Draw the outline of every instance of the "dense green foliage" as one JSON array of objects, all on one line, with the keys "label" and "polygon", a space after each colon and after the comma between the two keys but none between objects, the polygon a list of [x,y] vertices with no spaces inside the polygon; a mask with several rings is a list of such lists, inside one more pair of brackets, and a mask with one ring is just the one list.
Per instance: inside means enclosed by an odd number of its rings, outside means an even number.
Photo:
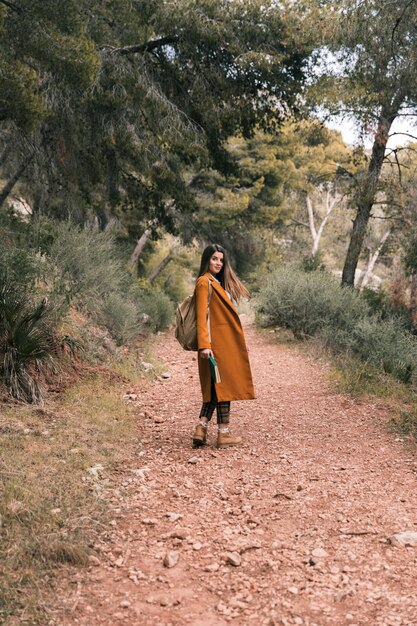
[{"label": "dense green foliage", "polygon": [[[157,289],[139,285],[136,279],[127,271],[114,238],[108,233],[65,223],[58,223],[43,219],[36,226],[37,237],[33,237],[33,231],[27,227],[25,233],[9,224],[8,241],[0,250],[0,371],[11,393],[17,398],[31,402],[39,401],[42,396],[42,388],[39,382],[39,376],[46,366],[58,368],[62,345],[84,347],[90,357],[94,357],[97,347],[89,351],[89,338],[85,336],[84,327],[89,328],[92,336],[96,335],[107,349],[113,343],[122,344],[153,331],[164,330],[173,318],[174,306],[171,300]],[[85,321],[80,328],[71,322],[71,311],[77,311]]]},{"label": "dense green foliage", "polygon": [[185,169],[213,167],[227,173],[233,168],[223,143],[233,134],[249,135],[256,126],[274,127],[296,104],[304,76],[303,70],[310,45],[301,43],[289,13],[262,1],[229,2],[225,0],[181,0],[178,4],[157,0],[149,2],[67,2],[58,10],[55,2],[20,0],[0,5],[0,78],[0,150],[7,153],[3,174],[10,180],[23,164],[19,179],[26,182],[25,194],[36,212],[60,218],[71,216],[76,222],[97,221],[101,228],[116,220],[121,234],[133,243],[152,218],[173,233],[181,232],[196,201],[186,182]]},{"label": "dense green foliage", "polygon": [[294,267],[287,267],[274,272],[260,292],[258,298],[258,309],[266,325],[272,325],[290,329],[297,338],[318,337],[333,350],[352,352],[362,359],[391,373],[404,382],[410,381],[417,368],[417,338],[404,328],[404,324],[396,317],[384,318],[372,311],[366,300],[360,293],[340,286],[335,278],[325,272],[306,272]]}]

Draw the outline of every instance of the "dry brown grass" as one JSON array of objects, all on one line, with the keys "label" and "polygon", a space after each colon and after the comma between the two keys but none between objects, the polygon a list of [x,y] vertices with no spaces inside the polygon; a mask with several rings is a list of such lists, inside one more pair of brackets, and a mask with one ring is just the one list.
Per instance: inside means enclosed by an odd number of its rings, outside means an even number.
[{"label": "dry brown grass", "polygon": [[[101,497],[101,483],[115,466],[133,452],[136,442],[136,425],[133,411],[122,399],[126,386],[126,378],[101,372],[99,376],[93,373],[65,391],[60,399],[48,400],[43,407],[29,407],[0,398],[0,623],[9,626],[17,624],[45,624],[45,606],[53,581],[63,564],[82,565],[86,563],[96,537],[106,520],[107,511],[105,499]],[[98,465],[104,466],[96,479],[87,469]]]}]

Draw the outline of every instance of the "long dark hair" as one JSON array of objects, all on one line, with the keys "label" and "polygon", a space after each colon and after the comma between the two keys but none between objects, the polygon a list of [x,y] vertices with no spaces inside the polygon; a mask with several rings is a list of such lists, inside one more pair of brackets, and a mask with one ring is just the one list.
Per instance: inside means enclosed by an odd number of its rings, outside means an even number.
[{"label": "long dark hair", "polygon": [[209,263],[212,256],[215,252],[219,252],[223,253],[223,265],[221,271],[216,276],[223,288],[228,291],[234,300],[237,301],[242,297],[249,297],[249,292],[236,275],[231,266],[225,249],[219,244],[211,244],[205,248],[202,254],[200,268],[198,276],[199,277],[209,271]]}]

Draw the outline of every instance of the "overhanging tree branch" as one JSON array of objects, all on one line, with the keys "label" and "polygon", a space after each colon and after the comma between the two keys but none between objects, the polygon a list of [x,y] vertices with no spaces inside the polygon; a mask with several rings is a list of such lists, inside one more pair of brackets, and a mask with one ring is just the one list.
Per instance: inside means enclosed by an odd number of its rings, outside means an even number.
[{"label": "overhanging tree branch", "polygon": [[407,11],[412,5],[417,0],[410,0],[404,8],[401,14],[396,20],[394,27],[392,31],[391,40],[391,53],[394,60],[396,66],[397,61],[397,57],[395,53],[394,46],[394,41],[396,33],[397,30]]},{"label": "overhanging tree branch", "polygon": [[400,135],[409,137],[415,140],[417,140],[417,136],[413,135],[409,133],[403,132],[394,132],[389,134],[389,138],[390,138],[396,135]]},{"label": "overhanging tree branch", "polygon": [[12,10],[20,14],[23,12],[21,8],[8,0],[0,0],[0,3],[6,6]]},{"label": "overhanging tree branch", "polygon": [[173,45],[179,41],[179,35],[172,35],[154,40],[149,41],[143,44],[137,44],[129,46],[118,48],[114,48],[110,46],[105,46],[101,49],[110,49],[114,53],[118,53],[124,55],[140,53],[150,52],[166,45]]}]

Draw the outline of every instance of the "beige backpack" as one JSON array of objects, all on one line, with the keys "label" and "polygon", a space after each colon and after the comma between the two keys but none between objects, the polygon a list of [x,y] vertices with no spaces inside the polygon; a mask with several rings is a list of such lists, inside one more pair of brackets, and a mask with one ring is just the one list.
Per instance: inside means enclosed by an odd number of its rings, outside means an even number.
[{"label": "beige backpack", "polygon": [[[195,299],[195,294],[193,294],[184,299],[178,306],[176,312],[175,335],[176,338],[185,351],[198,351],[196,314]],[[210,337],[209,313],[209,309],[212,290],[210,281],[208,278],[209,288],[208,286],[209,293],[208,300],[207,315],[208,331]]]}]

